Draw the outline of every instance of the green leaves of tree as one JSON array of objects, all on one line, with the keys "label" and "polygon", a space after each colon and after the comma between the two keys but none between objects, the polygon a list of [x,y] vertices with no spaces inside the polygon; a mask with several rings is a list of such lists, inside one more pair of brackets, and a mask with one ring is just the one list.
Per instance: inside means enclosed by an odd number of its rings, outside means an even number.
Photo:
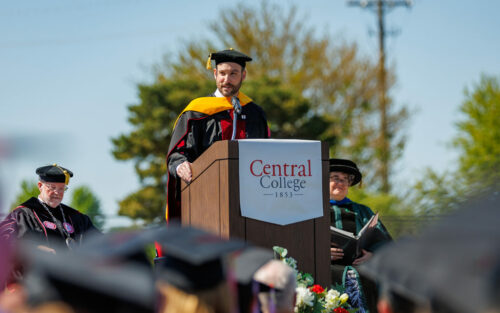
[{"label": "green leaves of tree", "polygon": [[22,203],[32,197],[38,197],[40,190],[39,190],[36,182],[27,180],[23,180],[21,183],[21,191],[17,194],[13,203],[11,204],[10,209],[12,210],[14,209]]},{"label": "green leaves of tree", "polygon": [[101,210],[100,203],[99,199],[96,197],[89,187],[85,186],[80,186],[73,190],[70,206],[76,209],[82,213],[88,215],[92,222],[97,228],[102,230],[105,222],[105,217]]}]

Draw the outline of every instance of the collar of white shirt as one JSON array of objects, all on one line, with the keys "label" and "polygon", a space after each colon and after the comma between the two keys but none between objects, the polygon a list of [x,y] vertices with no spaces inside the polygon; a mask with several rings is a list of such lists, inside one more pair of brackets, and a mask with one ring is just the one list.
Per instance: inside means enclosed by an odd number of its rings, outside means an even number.
[{"label": "collar of white shirt", "polygon": [[216,88],[215,94],[214,92],[215,97],[224,97],[222,93],[217,89]]}]

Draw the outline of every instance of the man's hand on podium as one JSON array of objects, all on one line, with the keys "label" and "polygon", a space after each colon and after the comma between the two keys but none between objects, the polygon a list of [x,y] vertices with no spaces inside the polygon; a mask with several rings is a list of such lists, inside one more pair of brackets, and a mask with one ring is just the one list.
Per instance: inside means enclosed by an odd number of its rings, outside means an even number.
[{"label": "man's hand on podium", "polygon": [[187,183],[191,182],[192,178],[191,162],[185,161],[178,166],[176,170],[177,174],[177,176],[183,180]]}]

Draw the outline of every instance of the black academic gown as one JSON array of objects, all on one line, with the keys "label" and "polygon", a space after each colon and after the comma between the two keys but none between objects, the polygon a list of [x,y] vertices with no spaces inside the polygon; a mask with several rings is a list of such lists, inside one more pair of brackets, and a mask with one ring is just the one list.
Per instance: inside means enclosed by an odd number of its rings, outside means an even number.
[{"label": "black academic gown", "polygon": [[[352,233],[357,234],[374,214],[370,208],[361,204],[348,200],[341,204],[331,205],[330,212],[330,221],[332,226],[345,230]],[[362,275],[357,274],[360,276],[358,280],[361,285],[366,308],[372,313],[377,312],[376,306],[378,299],[378,290],[376,284]],[[366,250],[375,253],[377,249],[391,241],[392,237],[379,219],[373,237],[367,244]],[[352,261],[343,260],[331,261],[331,274],[332,284],[343,284],[345,266],[352,266]],[[357,266],[353,267],[357,270]]]},{"label": "black academic gown", "polygon": [[[224,98],[212,96],[208,97],[197,98],[190,103],[179,116],[174,129],[167,156],[168,175],[167,190],[167,207],[166,216],[167,220],[180,217],[180,184],[177,180],[176,170],[177,166],[185,161],[193,162],[216,141],[231,139],[233,128],[233,109],[230,97]],[[270,134],[265,114],[261,107],[256,104],[247,96],[240,92],[238,97],[242,106],[242,112],[238,117],[236,139],[251,138],[269,138]]]},{"label": "black academic gown", "polygon": [[36,241],[43,245],[56,249],[61,248],[66,249],[66,240],[67,233],[78,245],[82,242],[84,235],[90,232],[99,232],[92,223],[89,217],[70,207],[60,203],[67,223],[65,224],[59,208],[49,208],[54,216],[66,230],[66,234],[57,228],[52,218],[42,205],[39,199],[32,197],[14,210],[0,223],[0,236],[4,239],[24,239]]}]

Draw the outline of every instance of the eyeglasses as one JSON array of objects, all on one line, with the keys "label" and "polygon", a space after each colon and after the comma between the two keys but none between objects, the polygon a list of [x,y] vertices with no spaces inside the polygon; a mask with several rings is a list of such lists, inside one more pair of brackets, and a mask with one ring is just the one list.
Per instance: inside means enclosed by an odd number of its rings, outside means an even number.
[{"label": "eyeglasses", "polygon": [[350,176],[346,179],[340,177],[336,175],[332,175],[334,176],[330,176],[330,179],[334,181],[335,183],[339,184],[350,185],[354,179],[350,177]]},{"label": "eyeglasses", "polygon": [[67,186],[61,187],[57,187],[53,185],[45,183],[43,183],[49,191],[54,192],[61,193],[68,190],[69,187]]}]

